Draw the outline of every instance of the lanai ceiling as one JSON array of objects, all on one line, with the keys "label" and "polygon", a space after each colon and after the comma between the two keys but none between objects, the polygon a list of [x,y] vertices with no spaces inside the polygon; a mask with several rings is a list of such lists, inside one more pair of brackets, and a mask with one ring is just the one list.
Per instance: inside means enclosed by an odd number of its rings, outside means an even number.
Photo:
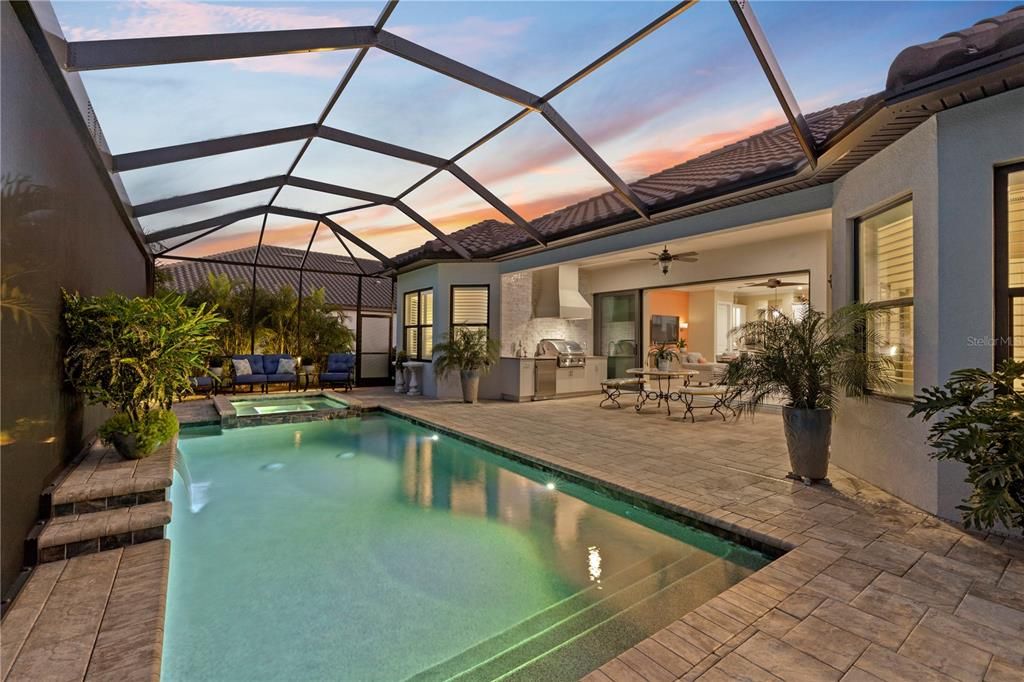
[{"label": "lanai ceiling", "polygon": [[[394,256],[436,237],[464,258],[470,255],[450,233],[488,218],[513,225],[541,246],[546,240],[531,220],[583,198],[610,191],[642,222],[651,218],[650,200],[627,183],[766,128],[786,122],[813,165],[818,147],[803,114],[881,90],[889,63],[901,48],[1009,9],[1013,3],[823,3],[799,2],[446,2],[229,3],[179,2],[54,3],[65,47],[61,68],[81,78],[102,132],[112,178],[123,186],[130,216],[154,256],[194,258],[252,246],[264,244],[374,258],[387,271]],[[851,22],[869,12],[873,19],[853,32]]]}]

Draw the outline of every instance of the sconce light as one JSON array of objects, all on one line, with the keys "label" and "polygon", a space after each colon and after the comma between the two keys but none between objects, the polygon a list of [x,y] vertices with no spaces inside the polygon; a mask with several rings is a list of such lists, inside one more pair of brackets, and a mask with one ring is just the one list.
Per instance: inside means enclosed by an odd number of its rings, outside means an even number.
[{"label": "sconce light", "polygon": [[682,321],[680,321],[679,326],[679,330],[684,330],[688,329],[688,322]]}]

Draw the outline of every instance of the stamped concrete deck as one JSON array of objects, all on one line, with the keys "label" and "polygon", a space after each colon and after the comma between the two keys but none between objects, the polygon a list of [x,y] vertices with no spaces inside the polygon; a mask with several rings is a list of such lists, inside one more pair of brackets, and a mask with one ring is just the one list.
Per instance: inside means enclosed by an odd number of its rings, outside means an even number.
[{"label": "stamped concrete deck", "polygon": [[407,398],[383,391],[355,393],[367,408],[376,403],[396,412],[503,447],[563,471],[616,488],[730,533],[788,551],[786,555],[587,676],[590,682],[701,680],[984,680],[1024,680],[1024,541],[970,533],[914,508],[833,466],[834,490],[786,481],[787,456],[780,418],[770,414],[734,423],[703,415],[694,425],[670,420],[652,408],[638,415],[632,409],[599,410],[595,397],[531,403],[484,403],[472,405]]}]

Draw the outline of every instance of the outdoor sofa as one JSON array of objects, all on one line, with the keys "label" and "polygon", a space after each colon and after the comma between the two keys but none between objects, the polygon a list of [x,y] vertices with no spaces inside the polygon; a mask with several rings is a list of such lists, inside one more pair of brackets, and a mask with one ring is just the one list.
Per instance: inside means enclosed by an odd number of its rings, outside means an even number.
[{"label": "outdoor sofa", "polygon": [[[262,392],[266,392],[269,384],[281,383],[287,384],[290,388],[298,384],[298,376],[296,372],[294,358],[289,354],[269,354],[263,355],[258,354],[254,355],[240,355],[232,356],[232,366],[234,373],[232,385],[232,393],[236,392],[238,387],[248,385],[251,391],[255,386],[259,386]],[[248,360],[251,373],[246,374],[237,374],[235,364],[237,360]],[[292,372],[280,372],[280,360],[292,360]]]}]

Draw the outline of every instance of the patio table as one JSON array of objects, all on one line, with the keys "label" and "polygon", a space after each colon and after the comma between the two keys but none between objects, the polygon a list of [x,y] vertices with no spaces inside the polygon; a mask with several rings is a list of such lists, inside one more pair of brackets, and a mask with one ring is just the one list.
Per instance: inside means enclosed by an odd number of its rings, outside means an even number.
[{"label": "patio table", "polygon": [[671,416],[671,407],[670,403],[673,399],[682,403],[683,399],[679,390],[672,391],[672,379],[682,379],[685,387],[691,377],[699,373],[694,370],[663,370],[643,368],[626,369],[627,374],[653,379],[656,383],[656,388],[652,388],[650,383],[644,381],[638,394],[635,409],[638,413],[649,400],[657,400],[657,405],[659,409],[664,401],[668,415]]}]

